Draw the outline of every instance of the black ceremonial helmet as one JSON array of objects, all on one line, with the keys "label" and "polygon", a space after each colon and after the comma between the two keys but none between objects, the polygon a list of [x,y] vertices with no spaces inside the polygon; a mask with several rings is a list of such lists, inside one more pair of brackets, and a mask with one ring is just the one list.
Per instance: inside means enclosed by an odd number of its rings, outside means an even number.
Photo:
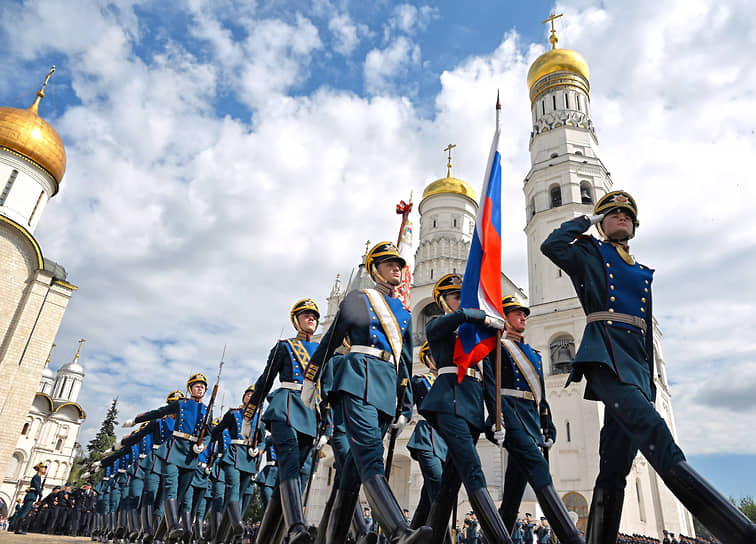
[{"label": "black ceremonial helmet", "polygon": [[166,403],[169,404],[176,401],[177,400],[185,398],[185,396],[183,392],[178,390],[175,390],[168,394],[167,398],[166,399]]},{"label": "black ceremonial helmet", "polygon": [[311,299],[302,299],[293,306],[290,312],[290,318],[293,325],[298,332],[302,332],[300,328],[297,316],[304,311],[310,311],[315,313],[317,319],[319,322],[320,316],[319,308],[316,303]]},{"label": "black ceremonial helmet", "polygon": [[435,364],[432,358],[428,341],[425,341],[420,349],[419,354],[419,358],[422,364],[432,371],[436,370]]},{"label": "black ceremonial helmet", "polygon": [[516,309],[520,309],[524,311],[526,317],[530,315],[530,309],[522,304],[517,297],[513,295],[508,295],[510,296],[505,296],[502,300],[502,310],[505,315],[512,311]]},{"label": "black ceremonial helmet", "polygon": [[255,384],[250,384],[245,390],[242,396],[242,402],[244,402],[244,396],[249,392],[254,392],[255,388]]},{"label": "black ceremonial helmet", "polygon": [[208,385],[208,381],[206,377],[203,373],[196,373],[191,375],[187,382],[186,386],[188,391],[192,391],[191,390],[192,385],[199,383],[203,383],[207,389]]},{"label": "black ceremonial helmet", "polygon": [[[637,204],[632,196],[628,193],[622,190],[618,190],[607,193],[595,204],[593,215],[607,214],[618,208],[628,213],[632,216],[634,226],[633,235],[639,225]],[[604,234],[599,225],[599,229],[602,235]]]},{"label": "black ceremonial helmet", "polygon": [[401,255],[396,245],[389,241],[385,241],[377,244],[367,253],[365,265],[371,277],[375,282],[379,280],[386,281],[377,273],[377,265],[382,262],[389,260],[398,260],[402,269],[406,266],[406,261]]},{"label": "black ceremonial helmet", "polygon": [[458,274],[452,273],[445,275],[438,280],[434,286],[432,293],[434,300],[444,313],[452,311],[444,299],[444,296],[455,293],[461,293],[462,281],[462,277]]}]

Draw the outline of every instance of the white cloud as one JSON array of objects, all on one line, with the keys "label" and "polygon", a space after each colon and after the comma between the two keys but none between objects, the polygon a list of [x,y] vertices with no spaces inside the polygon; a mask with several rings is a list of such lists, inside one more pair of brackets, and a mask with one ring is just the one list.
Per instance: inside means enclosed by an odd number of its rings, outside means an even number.
[{"label": "white cloud", "polygon": [[426,5],[418,7],[411,4],[400,4],[394,8],[393,14],[387,26],[388,30],[398,30],[407,34],[412,34],[417,31],[421,31],[425,29],[432,20],[439,17],[439,9]]},{"label": "white cloud", "polygon": [[334,36],[335,43],[334,50],[343,55],[348,56],[353,51],[360,41],[360,36],[364,36],[368,33],[368,29],[366,25],[355,23],[347,13],[333,15],[327,26]]},{"label": "white cloud", "polygon": [[364,67],[365,86],[368,91],[376,94],[391,89],[392,81],[406,73],[407,67],[419,64],[421,55],[419,46],[401,35],[383,49],[373,49],[366,56]]},{"label": "white cloud", "polygon": [[[366,240],[393,239],[398,227],[392,205],[445,173],[444,145],[456,142],[453,174],[479,189],[492,129],[496,89],[501,90],[503,135],[505,272],[526,288],[523,179],[529,167],[530,110],[525,78],[530,63],[548,44],[527,44],[510,32],[492,53],[470,58],[442,73],[438,95],[416,98],[434,104],[434,118],[424,118],[409,99],[396,92],[408,70],[420,62],[420,45],[402,35],[367,54],[363,73],[371,98],[328,88],[295,98],[288,95],[307,77],[312,57],[325,49],[317,26],[303,15],[289,22],[260,17],[254,8],[239,14],[232,33],[228,12],[192,2],[192,37],[207,45],[207,59],[170,40],[140,59],[134,52],[143,22],[127,5],[114,12],[92,6],[61,11],[44,2],[25,9],[3,8],[2,28],[10,38],[8,56],[34,62],[54,50],[64,53],[79,104],[67,107],[55,126],[66,142],[69,170],[36,231],[45,255],[62,263],[80,289],[70,304],[58,338],[59,357],[83,335],[89,339],[82,358],[87,374],[81,401],[89,416],[83,441],[95,431],[112,397],[121,396],[123,419],[163,399],[197,369],[212,375],[224,343],[229,343],[223,387],[228,407],[258,374],[278,333],[289,334],[288,311],[294,300],[311,295],[323,305],[336,273],[346,273],[357,262]],[[558,6],[565,14],[559,45],[580,51],[591,65],[591,106],[601,145],[596,149],[617,183],[639,197],[641,227],[633,251],[657,269],[655,311],[665,333],[664,346],[680,440],[687,452],[756,451],[756,443],[742,441],[756,412],[742,389],[752,383],[756,339],[752,330],[756,291],[750,278],[756,257],[750,226],[755,189],[748,168],[756,149],[756,69],[747,54],[756,47],[756,14],[746,4],[685,3],[692,16],[679,20],[685,9],[650,2],[599,7],[588,1]],[[213,102],[230,89],[254,111],[253,120],[217,117]],[[398,16],[392,32],[416,32],[431,15]],[[35,33],[22,39],[16,28],[21,20],[35,21]]]}]

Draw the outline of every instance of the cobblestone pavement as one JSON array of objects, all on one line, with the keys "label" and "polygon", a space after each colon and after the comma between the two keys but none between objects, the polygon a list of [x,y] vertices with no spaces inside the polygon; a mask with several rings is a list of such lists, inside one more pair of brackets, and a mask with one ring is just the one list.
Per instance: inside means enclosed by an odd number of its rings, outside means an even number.
[{"label": "cobblestone pavement", "polygon": [[47,535],[35,533],[29,533],[25,535],[18,535],[5,531],[0,531],[0,544],[70,544],[87,542],[92,543],[89,537],[77,537],[61,536]]}]

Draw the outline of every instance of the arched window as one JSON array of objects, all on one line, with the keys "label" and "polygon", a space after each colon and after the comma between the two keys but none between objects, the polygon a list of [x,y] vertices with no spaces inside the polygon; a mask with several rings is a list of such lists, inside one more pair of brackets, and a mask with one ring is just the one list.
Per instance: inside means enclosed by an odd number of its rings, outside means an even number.
[{"label": "arched window", "polygon": [[28,432],[30,428],[30,423],[28,422],[26,422],[23,427],[22,430],[22,435],[26,435]]},{"label": "arched window", "polygon": [[581,105],[580,96],[578,93],[576,96],[577,107],[578,111],[582,111],[581,109]]},{"label": "arched window", "polygon": [[558,207],[562,205],[562,200],[561,189],[559,185],[553,185],[550,190],[551,204],[551,208]]},{"label": "arched window", "polygon": [[63,444],[63,440],[60,438],[59,438],[56,443],[55,449],[58,450],[60,450],[61,449]]},{"label": "arched window", "polygon": [[528,211],[528,215],[529,217],[533,217],[536,213],[535,206],[535,198],[531,198],[529,204]]},{"label": "arched window", "polygon": [[578,516],[578,521],[576,525],[579,529],[584,531],[586,529],[588,514],[588,502],[579,492],[569,492],[562,497],[562,501],[568,512],[575,512]]},{"label": "arched window", "polygon": [[581,203],[584,204],[590,205],[594,203],[593,197],[593,193],[591,188],[591,184],[587,181],[581,181],[580,185],[580,189]]},{"label": "arched window", "polygon": [[32,222],[41,203],[42,199],[44,195],[44,191],[42,191],[39,196],[34,207],[29,219],[29,226],[31,226]]},{"label": "arched window", "polygon": [[572,363],[575,353],[575,346],[574,339],[568,335],[562,335],[553,340],[550,345],[551,367],[552,374],[558,374],[569,373],[572,367]]},{"label": "arched window", "polygon": [[18,174],[18,171],[14,169],[11,173],[9,177],[3,190],[2,194],[0,194],[0,205],[4,204],[11,189],[12,185],[13,185]]},{"label": "arched window", "polygon": [[437,220],[434,218],[432,222],[433,229],[434,228],[438,227],[437,226]]},{"label": "arched window", "polygon": [[571,442],[571,426],[569,421],[566,421],[565,428],[566,426],[566,440],[567,442]]},{"label": "arched window", "polygon": [[6,475],[6,479],[15,480],[18,478],[19,473],[20,469],[23,464],[23,454],[20,452],[15,452],[12,457],[9,463]]},{"label": "arched window", "polygon": [[646,522],[646,516],[644,500],[642,490],[640,478],[636,478],[636,491],[638,503],[640,522]]}]

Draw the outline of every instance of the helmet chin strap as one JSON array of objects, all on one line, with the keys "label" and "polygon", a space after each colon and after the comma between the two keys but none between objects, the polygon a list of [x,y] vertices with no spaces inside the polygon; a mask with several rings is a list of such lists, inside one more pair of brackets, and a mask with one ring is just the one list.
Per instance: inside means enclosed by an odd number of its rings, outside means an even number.
[{"label": "helmet chin strap", "polygon": [[378,287],[382,287],[387,290],[389,295],[393,296],[394,291],[396,286],[391,284],[379,273],[375,264],[371,264],[371,277],[376,283]]}]

